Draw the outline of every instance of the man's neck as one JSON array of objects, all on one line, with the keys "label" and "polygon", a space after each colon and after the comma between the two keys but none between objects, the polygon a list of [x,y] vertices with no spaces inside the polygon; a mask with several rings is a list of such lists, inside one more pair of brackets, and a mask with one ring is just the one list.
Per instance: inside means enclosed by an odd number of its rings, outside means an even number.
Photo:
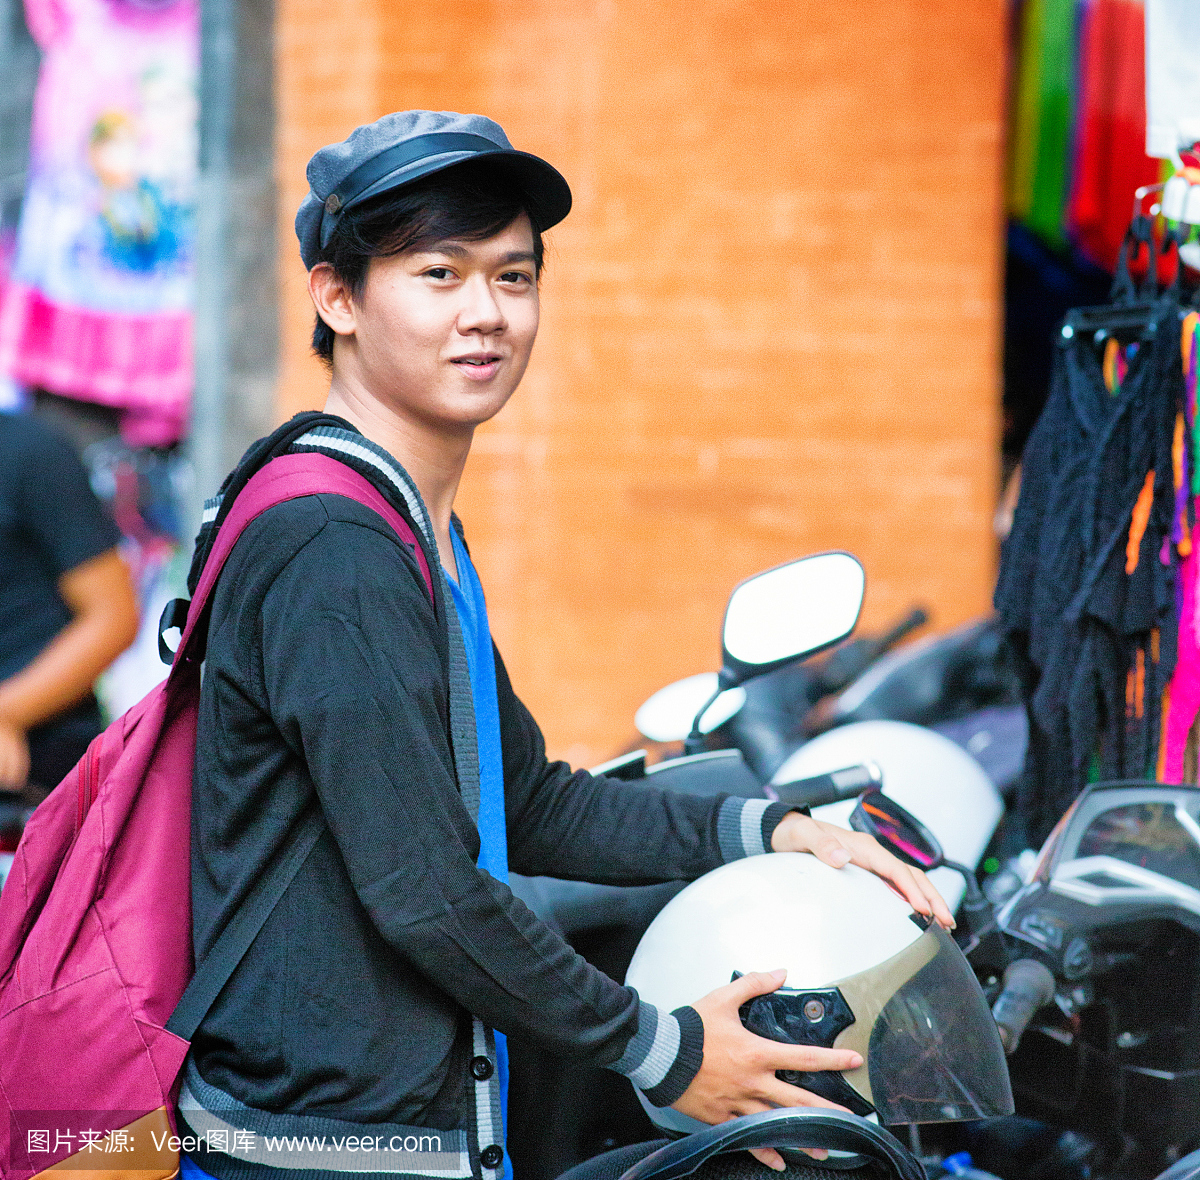
[{"label": "man's neck", "polygon": [[441,559],[452,576],[457,574],[450,534],[454,501],[473,437],[473,429],[449,434],[401,415],[351,381],[339,380],[335,374],[324,409],[351,422],[361,433],[393,455],[415,482],[430,516]]}]

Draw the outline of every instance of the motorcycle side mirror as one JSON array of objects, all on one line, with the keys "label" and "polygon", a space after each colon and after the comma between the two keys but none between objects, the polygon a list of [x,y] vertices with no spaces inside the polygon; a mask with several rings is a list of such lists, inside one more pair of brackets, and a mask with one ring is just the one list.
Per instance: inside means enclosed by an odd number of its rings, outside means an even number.
[{"label": "motorcycle side mirror", "polygon": [[810,657],[847,637],[854,629],[861,610],[865,587],[865,572],[856,558],[845,552],[829,552],[797,560],[760,573],[740,583],[730,596],[723,624],[723,666],[720,674],[721,688],[728,689],[799,658]]},{"label": "motorcycle side mirror", "polygon": [[878,790],[871,790],[862,795],[850,817],[850,825],[854,830],[871,835],[906,864],[930,872],[946,863],[942,847],[936,837],[924,824],[899,804]]},{"label": "motorcycle side mirror", "polygon": [[898,803],[878,790],[872,790],[861,795],[849,821],[854,830],[871,835],[903,862],[927,872],[944,866],[963,876],[966,888],[965,905],[968,911],[978,913],[990,909],[971,868],[964,864],[947,858],[936,836],[919,820]]},{"label": "motorcycle side mirror", "polygon": [[848,553],[835,551],[806,557],[763,572],[741,582],[732,592],[727,606],[722,631],[723,659],[714,695],[697,712],[685,749],[693,753],[702,740],[701,719],[719,694],[791,662],[814,655],[846,638],[854,629],[861,610],[865,588],[865,573],[860,562]]}]

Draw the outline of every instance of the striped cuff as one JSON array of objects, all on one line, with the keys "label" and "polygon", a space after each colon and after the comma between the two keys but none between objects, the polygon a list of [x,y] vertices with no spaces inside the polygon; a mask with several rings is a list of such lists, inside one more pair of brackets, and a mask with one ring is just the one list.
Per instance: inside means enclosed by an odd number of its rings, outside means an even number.
[{"label": "striped cuff", "polygon": [[703,1059],[703,1022],[691,1007],[682,1007],[668,1014],[655,1006],[639,1000],[637,1030],[620,1059],[607,1067],[630,1078],[654,1106],[668,1106],[682,1095],[698,1071]]},{"label": "striped cuff", "polygon": [[780,820],[793,808],[785,803],[731,796],[723,802],[718,813],[717,824],[718,844],[724,863],[771,851],[771,837]]}]

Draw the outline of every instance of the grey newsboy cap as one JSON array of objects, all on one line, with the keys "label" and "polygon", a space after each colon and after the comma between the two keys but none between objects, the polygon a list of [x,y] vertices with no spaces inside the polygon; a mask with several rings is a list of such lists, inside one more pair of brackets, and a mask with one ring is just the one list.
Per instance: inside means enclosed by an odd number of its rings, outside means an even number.
[{"label": "grey newsboy cap", "polygon": [[570,187],[558,171],[539,157],[514,150],[500,125],[480,115],[415,110],[393,113],[355,129],[345,141],[323,147],[310,159],[306,172],[310,188],[296,215],[295,227],[305,268],[313,268],[342,214],[363,202],[469,159],[487,159],[524,191],[530,217],[539,232],[559,223],[571,209]]}]

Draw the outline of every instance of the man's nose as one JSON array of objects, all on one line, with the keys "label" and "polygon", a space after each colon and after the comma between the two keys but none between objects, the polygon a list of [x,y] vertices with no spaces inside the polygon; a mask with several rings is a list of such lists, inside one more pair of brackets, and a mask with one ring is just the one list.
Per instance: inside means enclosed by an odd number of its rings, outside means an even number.
[{"label": "man's nose", "polygon": [[479,333],[495,334],[503,331],[506,326],[506,319],[488,279],[483,276],[474,276],[463,286],[464,300],[458,319],[458,328],[461,334]]}]

